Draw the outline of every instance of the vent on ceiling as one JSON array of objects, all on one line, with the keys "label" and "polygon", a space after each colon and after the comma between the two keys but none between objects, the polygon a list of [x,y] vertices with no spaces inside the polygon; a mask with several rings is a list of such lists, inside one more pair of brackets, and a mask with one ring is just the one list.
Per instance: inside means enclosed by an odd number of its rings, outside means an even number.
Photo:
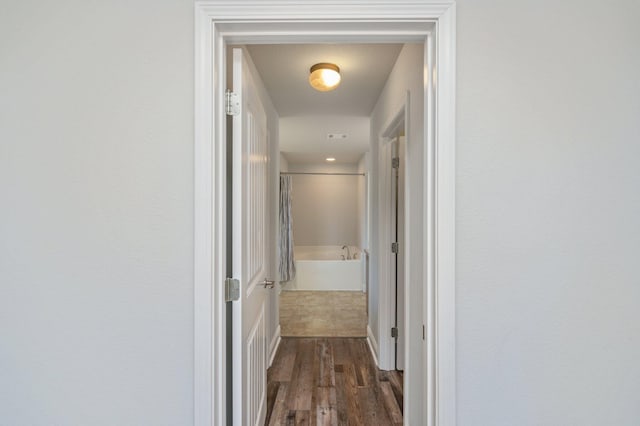
[{"label": "vent on ceiling", "polygon": [[338,140],[345,139],[347,138],[347,134],[345,133],[328,133],[327,135],[327,139],[330,140]]}]

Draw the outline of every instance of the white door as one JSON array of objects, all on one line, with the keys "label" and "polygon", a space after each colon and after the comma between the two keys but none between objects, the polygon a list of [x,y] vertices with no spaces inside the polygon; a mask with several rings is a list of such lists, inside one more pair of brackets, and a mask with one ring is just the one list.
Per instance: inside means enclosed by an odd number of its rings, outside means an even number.
[{"label": "white door", "polygon": [[266,239],[267,164],[268,156],[266,115],[242,49],[233,49],[233,91],[237,94],[240,105],[240,112],[233,116],[232,143],[232,214],[230,218],[232,225],[232,260],[233,278],[239,280],[240,286],[239,300],[232,302],[232,339],[233,425],[238,426],[263,425],[266,412],[266,389],[267,347],[265,329],[265,301],[269,286],[273,285],[265,276],[267,270]]}]

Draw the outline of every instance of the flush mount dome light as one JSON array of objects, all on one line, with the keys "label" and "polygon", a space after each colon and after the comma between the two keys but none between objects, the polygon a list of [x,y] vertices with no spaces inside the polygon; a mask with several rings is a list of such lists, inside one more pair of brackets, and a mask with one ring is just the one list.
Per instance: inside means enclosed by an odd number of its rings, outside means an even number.
[{"label": "flush mount dome light", "polygon": [[331,63],[319,63],[312,66],[310,69],[309,83],[316,90],[324,92],[334,90],[339,84],[341,79],[339,66]]},{"label": "flush mount dome light", "polygon": [[327,158],[326,159],[327,162],[333,162],[337,160],[333,157],[329,157]]}]

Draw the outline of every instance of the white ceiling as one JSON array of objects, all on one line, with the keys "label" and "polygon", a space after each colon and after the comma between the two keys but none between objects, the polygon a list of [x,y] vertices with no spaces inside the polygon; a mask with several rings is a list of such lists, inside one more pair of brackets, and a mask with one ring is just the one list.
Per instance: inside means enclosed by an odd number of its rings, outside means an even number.
[{"label": "white ceiling", "polygon": [[[369,116],[395,62],[403,45],[401,44],[279,44],[277,45],[251,45],[247,48],[280,117],[307,115],[338,115]],[[329,92],[319,92],[311,88],[308,82],[309,70],[311,66],[320,62],[332,62],[340,67],[342,80],[338,88]]]},{"label": "white ceiling", "polygon": [[[313,164],[325,162],[328,156],[336,158],[336,163],[356,163],[369,148],[370,121],[369,117],[337,116],[301,116],[297,117],[285,117],[280,119],[280,150],[290,163],[305,164]],[[344,134],[347,138],[330,138],[327,134]]]},{"label": "white ceiling", "polygon": [[[403,46],[399,44],[281,44],[277,45],[251,45],[246,47],[280,117],[280,151],[291,164],[314,164],[325,163],[326,157],[336,157],[336,163],[356,163],[369,148],[369,117]],[[318,92],[310,87],[308,80],[310,66],[320,62],[332,62],[340,67],[342,79],[337,89],[329,92]],[[347,133],[346,139],[327,139],[327,133]]]}]

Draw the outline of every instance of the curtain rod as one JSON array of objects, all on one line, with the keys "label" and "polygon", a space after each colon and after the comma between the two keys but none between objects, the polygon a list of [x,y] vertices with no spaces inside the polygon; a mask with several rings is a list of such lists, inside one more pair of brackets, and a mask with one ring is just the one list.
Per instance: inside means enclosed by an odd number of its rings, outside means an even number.
[{"label": "curtain rod", "polygon": [[357,176],[365,176],[365,173],[339,173],[317,172],[280,172],[280,175],[336,175]]}]

